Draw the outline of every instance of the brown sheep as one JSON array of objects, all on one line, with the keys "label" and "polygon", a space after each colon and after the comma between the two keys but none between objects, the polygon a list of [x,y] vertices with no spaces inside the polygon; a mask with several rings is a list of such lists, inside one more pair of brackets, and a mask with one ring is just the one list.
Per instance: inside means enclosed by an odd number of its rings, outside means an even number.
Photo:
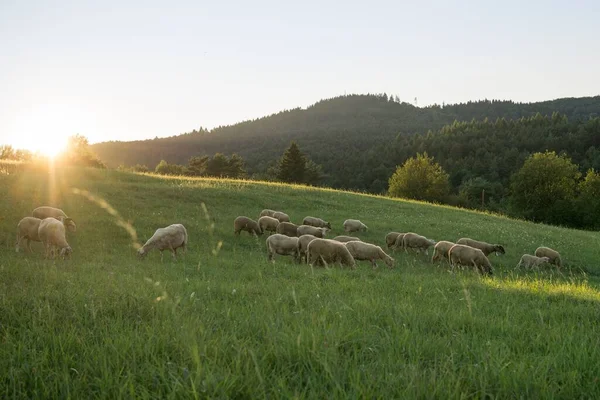
[{"label": "brown sheep", "polygon": [[433,255],[432,258],[432,263],[433,263],[441,258],[446,260],[449,261],[448,256],[448,251],[456,244],[448,241],[440,241],[435,244]]},{"label": "brown sheep", "polygon": [[517,268],[523,267],[528,268],[538,267],[543,264],[546,263],[550,263],[550,261],[549,257],[543,256],[545,257],[539,257],[527,254],[524,254],[517,265]]},{"label": "brown sheep", "polygon": [[475,240],[468,238],[461,238],[455,243],[465,245],[482,250],[486,258],[490,253],[495,252],[497,256],[499,254],[505,254],[505,248],[501,245],[495,244],[491,244],[484,242]]},{"label": "brown sheep", "polygon": [[280,222],[278,220],[272,217],[268,216],[263,216],[259,218],[258,223],[261,231],[264,232],[276,232],[277,226]]},{"label": "brown sheep", "polygon": [[301,261],[307,262],[307,258],[306,255],[308,246],[311,241],[318,238],[316,236],[308,234],[303,235],[299,236],[298,241],[298,250],[299,256]]},{"label": "brown sheep", "polygon": [[310,234],[315,236],[319,238],[325,238],[326,234],[327,228],[320,228],[308,225],[301,225],[297,227],[297,231],[296,235],[299,236],[306,234]]},{"label": "brown sheep", "polygon": [[277,219],[281,222],[290,222],[290,217],[286,214],[282,212],[277,211],[273,213],[273,218],[275,218]]},{"label": "brown sheep", "polygon": [[428,254],[428,248],[431,246],[436,244],[436,242],[423,236],[419,235],[415,233],[410,232],[405,234],[404,234],[402,243],[404,249],[406,253],[408,249],[416,249],[420,254],[421,250],[425,251],[425,254]]},{"label": "brown sheep", "polygon": [[560,268],[563,266],[562,261],[559,253],[556,251],[550,248],[546,247],[538,247],[535,252],[535,256],[540,257],[548,257],[550,261],[550,263],[555,265]]},{"label": "brown sheep", "polygon": [[285,236],[296,237],[297,235],[297,230],[298,226],[290,222],[280,222],[277,227],[276,231],[277,233],[287,235]]},{"label": "brown sheep", "polygon": [[290,237],[285,235],[279,234],[274,234],[266,239],[267,250],[268,256],[269,261],[274,261],[274,254],[285,255],[292,255],[297,263],[300,261],[298,246],[299,239],[295,237]]},{"label": "brown sheep", "polygon": [[38,232],[38,237],[43,243],[46,249],[45,256],[47,259],[51,253],[55,259],[57,250],[60,250],[60,255],[63,259],[72,253],[72,249],[67,242],[66,239],[65,225],[60,221],[54,218],[46,218],[40,221]]},{"label": "brown sheep", "polygon": [[353,269],[355,269],[355,261],[349,251],[344,244],[330,239],[320,239],[318,238],[311,241],[308,246],[307,253],[308,262],[311,266],[322,263],[329,264],[338,263],[342,266],[348,266]]},{"label": "brown sheep", "polygon": [[234,234],[239,235],[241,231],[245,231],[252,235],[262,235],[262,230],[257,222],[247,217],[243,216],[238,216],[234,221]]},{"label": "brown sheep", "polygon": [[43,220],[43,219],[52,217],[60,221],[62,217],[64,219],[64,223],[68,230],[72,232],[76,232],[76,225],[74,221],[66,215],[66,213],[62,210],[57,208],[46,206],[42,206],[33,210],[33,217]]},{"label": "brown sheep", "polygon": [[306,216],[303,221],[303,225],[308,225],[316,227],[325,228],[331,230],[332,228],[330,223],[320,218],[313,217],[309,216]]},{"label": "brown sheep", "polygon": [[333,240],[340,242],[344,242],[342,243],[353,241],[361,241],[361,239],[357,237],[348,236],[342,235],[338,236],[337,236],[332,239]]},{"label": "brown sheep", "polygon": [[389,268],[394,268],[394,259],[384,252],[381,247],[371,244],[360,241],[350,241],[345,244],[353,258],[357,260],[371,261],[373,269],[377,268],[376,259],[382,259]]},{"label": "brown sheep", "polygon": [[453,267],[458,264],[465,266],[475,266],[481,274],[485,274],[492,275],[493,273],[491,264],[489,260],[485,255],[482,250],[465,245],[456,244],[449,249],[448,255],[450,262]]}]

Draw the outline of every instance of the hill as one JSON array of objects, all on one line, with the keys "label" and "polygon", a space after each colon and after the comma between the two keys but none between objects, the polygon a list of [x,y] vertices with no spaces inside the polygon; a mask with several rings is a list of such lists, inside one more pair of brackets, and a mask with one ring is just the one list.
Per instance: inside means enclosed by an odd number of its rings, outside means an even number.
[{"label": "hill", "polygon": [[[359,398],[487,397],[576,398],[598,396],[600,313],[598,233],[558,228],[452,208],[330,190],[233,180],[162,178],[106,170],[62,169],[50,176],[12,164],[0,176],[0,216],[0,398],[203,397],[209,398],[306,397]],[[256,217],[264,207],[285,210],[295,222],[310,214],[332,221],[333,234],[340,234],[342,222],[349,217],[361,218],[370,227],[360,238],[383,245],[385,234],[391,230],[415,231],[438,240],[467,236],[504,244],[506,256],[491,256],[495,276],[484,279],[472,271],[449,273],[446,265],[433,266],[426,255],[395,253],[396,268],[372,270],[368,263],[359,263],[357,270],[310,268],[280,256],[273,265],[266,261],[264,238],[233,237],[233,219],[240,214]],[[67,236],[74,251],[71,261],[43,261],[38,243],[33,254],[14,253],[14,232],[18,220],[40,204],[60,205],[78,224],[77,232]],[[138,261],[132,244],[149,238],[156,228],[178,222],[185,224],[190,236],[189,253],[175,262],[154,252]],[[533,252],[541,244],[561,250],[567,268],[562,271],[513,271],[521,254]]]},{"label": "hill", "polygon": [[173,163],[186,164],[192,155],[212,155],[217,152],[228,154],[237,153],[245,159],[249,174],[259,178],[263,177],[269,165],[278,159],[292,139],[317,163],[322,165],[325,173],[324,186],[367,191],[378,194],[387,188],[387,181],[398,161],[389,150],[395,139],[438,130],[454,121],[489,120],[493,121],[498,118],[515,119],[534,116],[538,113],[550,116],[554,111],[563,114],[570,120],[586,120],[591,116],[600,116],[600,96],[583,98],[572,98],[534,103],[515,103],[511,101],[480,101],[461,104],[420,108],[407,103],[392,101],[385,95],[350,95],[320,101],[305,109],[288,110],[266,117],[229,126],[218,127],[209,132],[203,129],[174,137],[134,142],[107,142],[94,145],[93,149],[108,166],[144,164],[153,169],[162,158]]}]

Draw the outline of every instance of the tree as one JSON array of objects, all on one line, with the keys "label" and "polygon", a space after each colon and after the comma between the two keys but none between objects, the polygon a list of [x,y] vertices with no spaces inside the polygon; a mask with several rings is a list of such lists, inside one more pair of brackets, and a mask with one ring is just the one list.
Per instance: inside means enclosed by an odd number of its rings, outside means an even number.
[{"label": "tree", "polygon": [[459,197],[468,207],[481,208],[482,204],[482,195],[484,203],[483,206],[485,208],[491,202],[497,201],[501,198],[502,192],[502,185],[497,182],[493,183],[481,177],[468,179],[461,184],[459,191]]},{"label": "tree", "polygon": [[435,163],[433,158],[428,157],[427,153],[421,154],[418,152],[416,158],[410,158],[401,166],[399,166],[389,180],[389,195],[396,197],[402,197],[420,200],[433,201],[443,201],[449,192],[449,177],[439,164]]},{"label": "tree", "polygon": [[185,167],[181,165],[175,164],[171,164],[164,160],[161,160],[155,169],[155,173],[163,175],[184,175],[186,171]]},{"label": "tree", "polygon": [[78,134],[68,137],[66,148],[58,158],[59,161],[67,164],[91,167],[100,168],[106,168],[105,164],[91,151],[88,139],[85,136]]},{"label": "tree", "polygon": [[572,208],[578,181],[581,175],[576,164],[575,166],[567,156],[546,151],[545,153],[535,153],[527,159],[519,171],[511,176],[511,203],[522,216],[535,221],[568,224],[574,222]]},{"label": "tree", "polygon": [[199,157],[195,156],[189,159],[188,164],[188,173],[193,176],[200,176],[205,175],[207,165],[209,158],[208,156]]},{"label": "tree", "polygon": [[4,145],[0,146],[0,159],[13,159],[15,156],[15,151],[12,146],[8,145]]},{"label": "tree", "polygon": [[582,214],[582,222],[585,227],[597,230],[600,228],[600,202],[597,200],[600,199],[600,174],[593,169],[587,171],[584,181],[583,179],[579,185],[579,190],[580,194],[577,200],[577,205],[576,209]]},{"label": "tree", "polygon": [[297,144],[293,140],[280,159],[277,172],[277,179],[284,182],[293,183],[304,183],[307,159],[301,152]]},{"label": "tree", "polygon": [[228,177],[235,178],[241,178],[245,176],[246,172],[244,166],[244,161],[242,157],[235,153],[231,155],[231,156],[228,162]]}]

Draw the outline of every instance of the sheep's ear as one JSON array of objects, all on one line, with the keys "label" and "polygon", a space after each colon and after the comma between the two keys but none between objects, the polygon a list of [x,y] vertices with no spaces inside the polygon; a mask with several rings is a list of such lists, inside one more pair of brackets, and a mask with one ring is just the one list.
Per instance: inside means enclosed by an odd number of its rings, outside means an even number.
[{"label": "sheep's ear", "polygon": [[70,218],[66,217],[68,218],[60,217],[63,218],[63,223],[68,223],[74,221],[72,220],[74,219]]}]

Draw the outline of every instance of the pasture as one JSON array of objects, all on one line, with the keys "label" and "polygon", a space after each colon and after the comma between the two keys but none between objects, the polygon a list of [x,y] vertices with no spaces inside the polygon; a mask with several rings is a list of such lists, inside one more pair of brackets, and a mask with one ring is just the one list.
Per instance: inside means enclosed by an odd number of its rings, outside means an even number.
[{"label": "pasture", "polygon": [[[10,167],[0,175],[0,398],[321,398],[591,398],[600,396],[600,279],[600,234],[536,224],[442,206],[297,186],[211,179],[165,178],[91,169],[31,170]],[[384,238],[389,231],[416,232],[436,240],[455,240],[464,236],[501,244],[506,248],[505,256],[490,255],[495,275],[485,278],[473,271],[450,273],[446,264],[432,265],[428,256],[395,252],[396,268],[388,269],[381,261],[376,271],[366,262],[358,262],[357,269],[317,268],[293,263],[291,257],[276,256],[273,264],[266,260],[265,237],[233,236],[233,219],[241,214],[256,219],[263,208],[283,210],[298,224],[308,215],[324,218],[334,226],[328,237],[343,234],[342,223],[346,218],[359,218],[370,230],[352,234],[386,249]],[[39,205],[57,205],[77,222],[77,232],[66,235],[74,251],[70,260],[44,260],[41,243],[34,243],[34,253],[14,253],[16,223]],[[174,263],[167,252],[162,263],[156,250],[142,260],[136,257],[135,243],[144,243],[156,229],[173,223],[185,224],[190,238],[188,253]],[[562,270],[514,271],[523,252],[532,254],[540,244],[560,250],[566,267]]]}]

